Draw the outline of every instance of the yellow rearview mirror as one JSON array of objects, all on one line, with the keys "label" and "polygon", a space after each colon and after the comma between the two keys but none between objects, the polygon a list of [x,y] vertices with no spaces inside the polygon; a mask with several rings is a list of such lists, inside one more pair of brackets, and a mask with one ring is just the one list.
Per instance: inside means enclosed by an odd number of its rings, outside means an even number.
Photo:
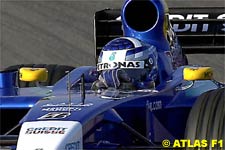
[{"label": "yellow rearview mirror", "polygon": [[32,82],[32,81],[39,82],[46,82],[48,78],[48,72],[46,68],[27,68],[23,67],[25,68],[20,68],[19,73],[19,78],[21,81],[25,81]]},{"label": "yellow rearview mirror", "polygon": [[184,80],[209,80],[213,79],[213,71],[211,67],[192,67],[190,68],[184,68],[183,72],[183,76]]}]

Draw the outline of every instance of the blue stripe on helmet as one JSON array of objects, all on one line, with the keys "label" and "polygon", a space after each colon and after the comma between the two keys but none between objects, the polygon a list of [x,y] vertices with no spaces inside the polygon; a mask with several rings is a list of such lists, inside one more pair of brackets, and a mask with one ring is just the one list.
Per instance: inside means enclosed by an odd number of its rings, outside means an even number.
[{"label": "blue stripe on helmet", "polygon": [[132,41],[129,40],[124,38],[117,38],[113,40],[104,46],[103,49],[105,51],[119,50],[130,49],[135,48],[135,46],[132,42]]}]

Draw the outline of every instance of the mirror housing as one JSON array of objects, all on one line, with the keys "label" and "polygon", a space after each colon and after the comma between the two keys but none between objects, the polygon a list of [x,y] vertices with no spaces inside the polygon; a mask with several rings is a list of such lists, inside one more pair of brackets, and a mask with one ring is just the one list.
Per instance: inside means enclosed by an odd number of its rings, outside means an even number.
[{"label": "mirror housing", "polygon": [[184,68],[183,72],[183,76],[184,80],[192,81],[195,80],[209,80],[213,79],[213,71],[211,67],[191,67],[189,68]]},{"label": "mirror housing", "polygon": [[22,67],[24,68],[20,68],[19,71],[19,78],[21,81],[34,82],[46,82],[48,78],[48,70],[45,68],[30,68]]}]

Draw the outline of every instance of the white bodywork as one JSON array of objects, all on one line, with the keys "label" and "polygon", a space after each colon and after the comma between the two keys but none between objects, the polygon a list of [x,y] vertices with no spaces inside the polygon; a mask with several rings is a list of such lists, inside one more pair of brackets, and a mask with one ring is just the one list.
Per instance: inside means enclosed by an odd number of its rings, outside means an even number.
[{"label": "white bodywork", "polygon": [[73,121],[39,121],[35,122],[25,122],[22,126],[19,136],[17,147],[17,150],[80,150],[83,148],[82,137],[82,126],[79,122]]}]

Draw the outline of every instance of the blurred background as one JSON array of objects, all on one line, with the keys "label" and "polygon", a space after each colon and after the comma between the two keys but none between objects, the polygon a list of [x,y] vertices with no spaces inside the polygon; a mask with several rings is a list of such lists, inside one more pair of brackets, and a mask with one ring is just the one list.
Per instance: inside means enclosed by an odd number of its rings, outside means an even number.
[{"label": "blurred background", "polygon": [[[57,64],[77,66],[86,65],[95,65],[94,28],[93,23],[94,13],[105,8],[121,8],[123,0],[79,0],[81,1],[73,0],[27,0],[25,1],[21,0],[1,0],[0,3],[0,70],[12,65],[21,64]],[[225,55],[214,55],[198,54],[196,55],[188,55],[188,57],[190,64],[194,64],[209,65],[213,67],[215,72],[215,78],[221,82],[225,82]],[[222,0],[215,1],[203,0],[168,0],[169,7],[216,7],[221,6],[225,7],[225,2]]]}]

